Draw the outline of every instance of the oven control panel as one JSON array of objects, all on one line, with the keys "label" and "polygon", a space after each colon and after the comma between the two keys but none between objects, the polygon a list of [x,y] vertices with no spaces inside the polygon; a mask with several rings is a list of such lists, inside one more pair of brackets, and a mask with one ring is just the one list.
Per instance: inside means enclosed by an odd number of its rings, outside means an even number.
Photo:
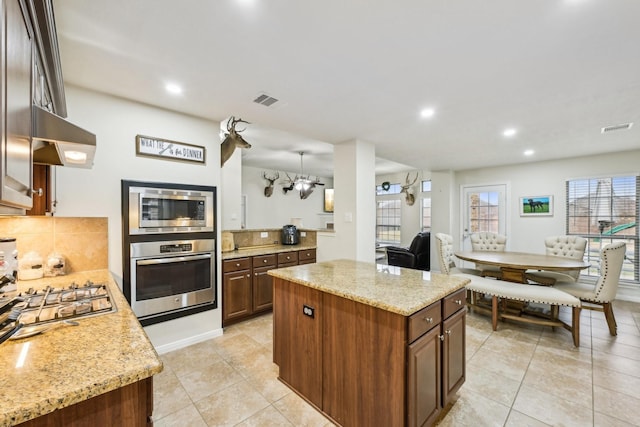
[{"label": "oven control panel", "polygon": [[193,251],[193,247],[192,243],[182,243],[178,244],[168,244],[160,245],[160,253],[166,253],[187,252],[191,252]]}]

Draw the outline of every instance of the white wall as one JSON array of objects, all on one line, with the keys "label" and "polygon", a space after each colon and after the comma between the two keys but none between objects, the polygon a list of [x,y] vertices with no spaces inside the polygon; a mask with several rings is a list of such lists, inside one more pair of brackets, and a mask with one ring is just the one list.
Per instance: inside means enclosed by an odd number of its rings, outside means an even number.
[{"label": "white wall", "polygon": [[292,179],[296,175],[296,171],[279,171],[280,177],[275,181],[272,195],[268,198],[264,194],[264,190],[268,183],[263,177],[263,171],[269,176],[274,176],[275,171],[266,169],[242,166],[242,194],[247,195],[247,229],[274,228],[279,228],[286,224],[290,224],[292,218],[302,218],[303,228],[316,229],[326,228],[326,222],[333,222],[333,214],[329,214],[323,211],[324,203],[324,188],[333,188],[333,178],[320,177],[320,182],[326,185],[317,185],[313,192],[305,199],[300,199],[298,190],[289,191],[285,196],[280,183],[286,178],[285,172],[288,172]]},{"label": "white wall", "polygon": [[[67,108],[70,121],[96,134],[97,138],[97,148],[94,166],[89,170],[64,167],[55,167],[56,194],[57,204],[55,216],[99,216],[108,218],[109,236],[109,269],[122,287],[122,232],[121,209],[121,179],[217,186],[219,209],[220,187],[219,123],[196,118],[70,86],[66,88]],[[174,344],[177,336],[184,340],[196,340],[221,333],[221,309],[213,310],[163,323],[161,329],[155,325],[145,328],[156,348]],[[171,161],[136,156],[135,138],[139,134],[203,146],[206,150],[206,164]],[[218,283],[220,283],[220,263],[218,259]],[[220,286],[218,286],[218,301],[220,301]],[[177,101],[167,99],[168,103]]]},{"label": "white wall", "polygon": [[[544,253],[543,236],[566,234],[566,189],[565,184],[568,179],[603,176],[636,174],[640,172],[640,150],[576,158],[569,159],[463,171],[455,173],[456,190],[459,194],[461,186],[475,184],[508,184],[510,194],[507,200],[507,227],[510,250]],[[521,217],[519,213],[519,198],[528,195],[553,195],[554,211],[553,216]],[[460,196],[453,198],[454,206],[454,223],[458,225],[452,232],[455,241],[459,243],[460,233]]]}]

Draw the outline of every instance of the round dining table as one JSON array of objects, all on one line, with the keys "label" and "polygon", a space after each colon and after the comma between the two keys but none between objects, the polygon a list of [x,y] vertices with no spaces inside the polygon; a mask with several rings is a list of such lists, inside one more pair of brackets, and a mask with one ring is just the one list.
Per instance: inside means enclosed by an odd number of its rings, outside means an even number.
[{"label": "round dining table", "polygon": [[590,267],[590,264],[584,261],[565,257],[553,256],[549,255],[507,251],[503,252],[491,251],[466,251],[454,253],[457,258],[471,262],[499,267],[502,272],[502,280],[523,283],[528,283],[524,273],[528,270],[538,270],[557,271],[580,270]]}]

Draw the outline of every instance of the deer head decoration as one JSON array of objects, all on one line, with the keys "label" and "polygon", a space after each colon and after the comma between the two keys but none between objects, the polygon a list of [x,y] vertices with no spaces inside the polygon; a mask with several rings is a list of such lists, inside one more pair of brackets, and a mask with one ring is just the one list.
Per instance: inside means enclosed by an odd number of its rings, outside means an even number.
[{"label": "deer head decoration", "polygon": [[285,195],[290,191],[294,189],[294,180],[289,176],[287,172],[285,172],[286,177],[287,175],[288,182],[283,183],[283,192]]},{"label": "deer head decoration", "polygon": [[414,204],[415,200],[415,196],[414,196],[412,187],[413,185],[417,180],[418,176],[418,172],[416,172],[416,176],[413,181],[409,184],[409,179],[410,173],[408,173],[406,179],[406,183],[405,185],[401,185],[401,189],[400,193],[404,193],[405,195],[405,200],[407,204],[407,205],[411,206]]},{"label": "deer head decoration", "polygon": [[231,157],[236,147],[245,148],[251,148],[251,144],[245,141],[240,133],[246,129],[236,130],[237,123],[243,123],[250,124],[250,123],[239,118],[237,119],[232,115],[227,122],[227,131],[225,134],[225,138],[221,145],[221,168],[227,160]]},{"label": "deer head decoration", "polygon": [[273,194],[273,190],[274,182],[279,178],[279,174],[276,170],[275,176],[271,177],[266,175],[266,172],[263,172],[263,178],[267,180],[269,183],[264,189],[264,193],[265,197],[269,197]]}]

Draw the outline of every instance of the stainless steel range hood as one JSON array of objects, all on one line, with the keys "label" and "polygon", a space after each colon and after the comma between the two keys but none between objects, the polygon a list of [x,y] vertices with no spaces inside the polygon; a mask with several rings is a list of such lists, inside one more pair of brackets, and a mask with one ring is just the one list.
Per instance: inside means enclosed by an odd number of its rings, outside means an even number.
[{"label": "stainless steel range hood", "polygon": [[33,163],[84,168],[92,168],[96,146],[96,136],[89,132],[42,108],[33,104],[32,108],[33,130]]}]

